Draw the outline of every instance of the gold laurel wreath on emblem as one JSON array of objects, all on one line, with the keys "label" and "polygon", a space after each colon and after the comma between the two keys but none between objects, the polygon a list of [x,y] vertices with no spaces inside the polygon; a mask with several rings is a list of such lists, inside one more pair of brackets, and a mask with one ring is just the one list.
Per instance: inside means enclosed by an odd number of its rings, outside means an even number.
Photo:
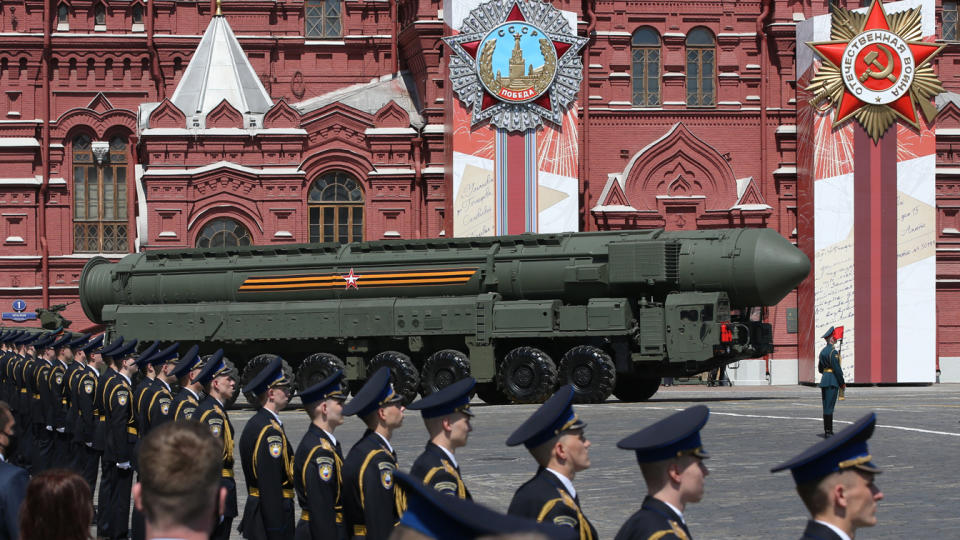
[{"label": "gold laurel wreath on emblem", "polygon": [[[822,64],[806,89],[814,94],[809,104],[819,110],[824,103],[838,107],[845,91],[845,86],[840,68],[823,58]],[[919,105],[928,122],[932,121],[937,114],[936,106],[930,103],[930,99],[944,91],[942,84],[934,71],[932,63],[935,53],[917,66],[909,92],[913,101]],[[886,105],[866,104],[852,114],[875,142],[895,122],[899,115]],[[837,6],[832,16],[831,41],[848,43],[863,32],[868,16]],[[923,37],[921,9],[919,7],[885,15],[891,31],[907,42],[921,42]],[[903,119],[918,129],[919,124]],[[812,48],[815,43],[807,43]],[[814,48],[814,52],[819,55],[819,51]]]},{"label": "gold laurel wreath on emblem", "polygon": [[[484,44],[478,60],[478,74],[483,83],[494,93],[498,93],[502,87],[502,81],[496,78],[493,71],[492,59],[496,48],[497,40],[491,39]],[[534,90],[538,95],[548,88],[553,80],[553,76],[556,70],[557,62],[556,53],[549,40],[541,38],[539,41],[540,49],[545,61],[543,67],[534,82]]]}]

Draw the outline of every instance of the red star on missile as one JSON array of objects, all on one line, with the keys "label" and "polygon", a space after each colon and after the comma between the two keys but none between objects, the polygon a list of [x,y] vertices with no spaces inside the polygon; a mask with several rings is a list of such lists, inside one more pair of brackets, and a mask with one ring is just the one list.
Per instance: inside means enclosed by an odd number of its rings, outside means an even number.
[{"label": "red star on missile", "polygon": [[351,268],[348,275],[341,276],[346,280],[345,291],[351,288],[358,289],[357,281],[363,276],[353,274],[355,269]]},{"label": "red star on missile", "polygon": [[[520,9],[518,4],[514,3],[513,7],[504,22],[527,22]],[[460,45],[475,61],[482,40],[461,43]],[[532,102],[532,103],[548,110],[552,110],[549,90]],[[551,40],[557,52],[557,56],[558,60],[564,56],[571,48],[570,44],[554,40]],[[484,90],[482,101],[481,111],[498,103],[498,100],[488,92]]]},{"label": "red star on missile", "polygon": [[[837,68],[841,66],[843,53],[849,43],[833,41],[834,42],[816,43],[810,44],[822,58]],[[873,30],[882,30],[891,31],[884,8],[881,2],[874,0],[869,11],[864,27],[860,30],[860,34]],[[845,85],[841,101],[837,107],[835,124],[841,122],[863,107],[868,104],[855,96]],[[907,92],[900,98],[886,105],[891,108],[913,124],[917,123],[915,107],[911,93]],[[919,66],[942,48],[936,44],[917,42],[906,42],[914,59],[914,66]]]}]

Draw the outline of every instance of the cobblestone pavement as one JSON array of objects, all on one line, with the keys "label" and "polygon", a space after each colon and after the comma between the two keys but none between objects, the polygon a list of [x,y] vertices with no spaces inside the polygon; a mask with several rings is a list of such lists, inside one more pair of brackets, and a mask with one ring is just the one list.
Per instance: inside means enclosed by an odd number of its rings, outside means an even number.
[{"label": "cobblestone pavement", "polygon": [[[596,527],[600,538],[612,538],[621,525],[638,507],[646,488],[631,452],[616,449],[617,440],[673,412],[701,402],[709,406],[712,414],[703,432],[704,445],[712,457],[706,462],[710,471],[705,501],[687,508],[686,517],[694,536],[699,539],[762,538],[798,538],[807,517],[788,473],[771,474],[768,469],[821,439],[822,425],[819,392],[816,388],[793,386],[785,387],[665,387],[647,403],[623,403],[612,401],[603,404],[577,406],[578,414],[588,423],[587,434],[591,442],[592,467],[574,480],[586,514]],[[879,425],[870,443],[875,462],[885,471],[877,480],[886,498],[880,502],[878,527],[861,530],[857,538],[906,538],[918,533],[930,538],[960,538],[960,457],[960,385],[947,384],[921,387],[848,388],[846,401],[837,403],[835,431],[870,411],[877,411]],[[537,406],[532,405],[488,406],[477,400],[469,445],[456,453],[466,482],[477,501],[504,512],[516,488],[533,474],[536,465],[524,448],[506,448],[504,440]],[[408,411],[404,426],[393,439],[402,469],[407,471],[427,440],[420,414]],[[302,409],[283,412],[285,430],[295,446],[309,423]],[[360,421],[350,417],[335,433],[347,451],[364,430]],[[252,410],[232,410],[231,417],[239,433]],[[246,493],[238,458],[236,469],[241,512]]]}]

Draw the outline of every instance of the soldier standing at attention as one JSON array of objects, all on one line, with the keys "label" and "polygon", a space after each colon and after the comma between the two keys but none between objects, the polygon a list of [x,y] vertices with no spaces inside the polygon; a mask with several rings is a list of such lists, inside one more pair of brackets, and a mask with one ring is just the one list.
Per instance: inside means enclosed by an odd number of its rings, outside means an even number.
[{"label": "soldier standing at attention", "polygon": [[98,393],[99,374],[103,371],[104,366],[102,358],[98,351],[103,339],[102,335],[79,347],[74,357],[85,365],[83,370],[76,375],[76,385],[75,396],[77,415],[74,431],[76,462],[79,471],[90,487],[91,493],[95,492],[98,475],[99,457],[103,449],[101,440],[97,445],[97,436],[100,412],[97,407],[96,397]]},{"label": "soldier standing at attention", "polygon": [[175,366],[171,374],[177,379],[181,388],[173,402],[173,416],[175,421],[189,420],[199,404],[203,390],[203,386],[200,381],[194,382],[200,372],[203,365],[198,354],[199,346],[194,344]]},{"label": "soldier standing at attention", "polygon": [[359,441],[353,445],[344,463],[343,476],[343,500],[347,535],[355,539],[383,540],[389,537],[404,510],[402,494],[394,485],[394,474],[397,469],[397,457],[389,441],[395,431],[401,427],[405,408],[402,404],[402,396],[394,391],[390,383],[390,371],[384,366],[371,376],[356,395],[344,408],[343,414],[347,416],[356,415],[365,422],[367,429]]},{"label": "soldier standing at attention", "polygon": [[534,519],[539,522],[571,527],[579,533],[580,540],[595,540],[597,536],[596,530],[581,511],[573,481],[576,474],[590,467],[589,449],[590,445],[584,434],[586,424],[577,417],[572,406],[574,391],[571,385],[564,385],[535,412],[507,440],[508,447],[524,444],[539,466],[536,474],[516,491],[509,507],[508,514]]},{"label": "soldier standing at attention", "polygon": [[821,337],[826,340],[826,344],[819,354],[818,370],[822,375],[819,385],[822,397],[824,429],[824,438],[834,435],[832,424],[835,405],[841,388],[846,388],[840,363],[840,354],[834,347],[837,341],[833,326]]},{"label": "soldier standing at attention", "polygon": [[409,409],[420,410],[427,430],[430,437],[425,450],[415,461],[410,474],[435,490],[464,499],[473,499],[461,478],[459,466],[454,455],[455,450],[466,445],[469,434],[472,430],[471,421],[473,414],[470,410],[470,394],[476,384],[476,380],[469,377],[455,382],[410,405]]},{"label": "soldier standing at attention", "polygon": [[[155,428],[172,419],[172,403],[173,399],[170,383],[175,380],[170,374],[178,358],[179,341],[166,348],[155,352],[145,358],[138,359],[138,365],[147,365],[148,369],[152,368],[154,375],[153,381],[142,393],[139,416],[138,432],[139,439],[135,453],[135,457],[139,455],[139,442]],[[146,533],[144,515],[134,506],[132,513],[131,526],[131,539],[136,540],[144,540]],[[138,459],[134,459],[134,463],[138,481],[140,477],[140,471]]]},{"label": "soldier standing at attention", "polygon": [[67,411],[69,404],[67,385],[67,374],[71,369],[73,361],[73,355],[69,345],[72,338],[69,333],[65,333],[55,339],[50,348],[53,352],[54,358],[53,365],[47,382],[49,386],[49,402],[45,405],[49,407],[48,425],[52,427],[52,451],[50,467],[65,468],[69,467],[72,462],[69,454],[72,435],[67,432]]},{"label": "soldier standing at attention", "polygon": [[883,494],[874,482],[875,476],[881,472],[873,462],[867,444],[875,428],[876,414],[871,412],[829,439],[819,442],[792,459],[772,469],[773,473],[790,468],[799,496],[811,515],[802,536],[802,540],[853,540],[857,529],[877,525],[876,511],[879,501],[883,499]]},{"label": "soldier standing at attention", "polygon": [[647,494],[639,510],[630,517],[617,534],[616,540],[646,540],[650,538],[669,540],[688,540],[692,538],[683,516],[687,504],[699,502],[704,495],[704,479],[709,473],[703,462],[708,456],[701,443],[700,432],[709,418],[709,409],[701,404],[671,415],[618,442],[617,447],[634,451],[647,487]]},{"label": "soldier standing at attention", "polygon": [[146,405],[149,404],[150,397],[154,391],[153,383],[156,376],[156,372],[154,367],[149,361],[153,355],[157,352],[159,346],[159,342],[154,342],[140,353],[137,357],[136,366],[140,375],[139,380],[135,381],[132,396],[133,410],[138,428],[142,428],[145,424],[146,410]]},{"label": "soldier standing at attention", "polygon": [[94,403],[99,412],[94,439],[94,447],[99,450],[100,458],[100,480],[97,503],[97,538],[104,538],[113,525],[110,523],[111,513],[105,509],[110,505],[116,479],[115,466],[107,461],[107,456],[106,452],[109,427],[109,402],[110,392],[120,377],[116,362],[110,354],[123,346],[123,337],[117,339],[102,347],[99,355],[105,362],[105,367],[98,377],[97,391]]},{"label": "soldier standing at attention", "polygon": [[294,533],[294,509],[293,452],[284,431],[278,412],[285,408],[293,395],[291,381],[283,374],[281,357],[277,356],[243,389],[243,393],[252,393],[257,397],[260,408],[244,427],[239,444],[241,461],[248,491],[248,496],[239,528],[241,535],[248,540],[288,540]]},{"label": "soldier standing at attention", "polygon": [[35,340],[32,344],[34,355],[30,354],[30,343],[28,343],[28,356],[36,358],[28,372],[32,387],[33,400],[30,406],[34,431],[34,443],[36,452],[34,456],[34,469],[31,474],[37,474],[51,467],[51,462],[53,458],[53,428],[51,422],[52,408],[50,404],[53,400],[49,383],[55,355],[50,346],[56,338],[50,334]]},{"label": "soldier standing at attention", "polygon": [[138,431],[132,403],[132,391],[131,378],[137,371],[136,356],[134,352],[137,340],[131,340],[110,351],[109,355],[113,358],[117,372],[106,392],[107,420],[105,439],[104,464],[104,474],[111,476],[112,487],[109,500],[104,505],[102,500],[99,509],[101,514],[110,514],[106,519],[109,527],[104,536],[110,539],[120,539],[127,538],[129,531],[131,490],[133,477],[132,463],[135,447],[138,440]]},{"label": "soldier standing at attention", "polygon": [[65,411],[65,432],[68,436],[64,444],[65,465],[70,469],[78,473],[82,471],[80,444],[76,439],[76,430],[79,412],[77,391],[79,379],[86,369],[86,361],[85,354],[80,350],[88,340],[91,334],[84,334],[77,337],[72,337],[66,344],[71,360],[65,373],[63,391],[66,400]]},{"label": "soldier standing at attention", "polygon": [[343,456],[341,446],[333,431],[343,423],[343,403],[346,397],[341,384],[342,370],[336,370],[332,375],[301,393],[301,400],[307,413],[311,420],[311,424],[297,448],[294,459],[295,485],[302,513],[295,532],[295,540],[346,540],[346,535],[341,497]]},{"label": "soldier standing at attention", "polygon": [[[236,388],[232,370],[223,359],[223,349],[218,349],[214,354],[204,358],[198,366],[196,377],[191,381],[190,385],[199,385],[206,390],[206,396],[190,412],[188,400],[183,412],[183,421],[192,418],[207,427],[216,438],[222,449],[222,463],[220,484],[226,491],[224,506],[222,510],[221,519],[211,535],[212,540],[229,540],[233,520],[238,514],[236,486],[234,475],[234,429],[227,412],[225,405],[233,396]],[[196,358],[196,351],[191,350]],[[188,351],[187,358],[192,354]]]}]

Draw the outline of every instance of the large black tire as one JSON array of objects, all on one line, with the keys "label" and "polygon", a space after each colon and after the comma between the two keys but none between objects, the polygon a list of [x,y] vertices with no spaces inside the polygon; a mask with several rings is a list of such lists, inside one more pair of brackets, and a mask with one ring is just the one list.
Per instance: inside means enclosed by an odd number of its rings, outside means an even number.
[{"label": "large black tire", "polygon": [[420,382],[419,373],[408,355],[395,351],[384,351],[374,356],[368,366],[368,374],[372,375],[382,367],[389,367],[391,374],[391,380],[395,391],[403,396],[405,406],[416,399]]},{"label": "large black tire", "polygon": [[499,364],[496,377],[499,390],[507,396],[513,403],[541,403],[551,396],[556,386],[557,380],[557,368],[552,359],[542,350],[532,347],[519,347],[510,351]]},{"label": "large black tire", "polygon": [[634,375],[621,375],[617,379],[617,383],[613,392],[616,397],[622,401],[627,402],[633,402],[646,401],[656,393],[659,388],[660,382],[660,378],[645,378]]},{"label": "large black tire", "polygon": [[510,399],[497,388],[497,384],[494,380],[489,382],[478,383],[475,388],[477,396],[478,396],[486,403],[490,405],[501,405],[510,403]]},{"label": "large black tire", "polygon": [[421,369],[420,390],[423,396],[429,395],[459,380],[469,377],[471,373],[469,358],[463,352],[452,349],[445,349],[436,352],[429,356]]},{"label": "large black tire", "polygon": [[574,403],[601,403],[607,399],[614,390],[616,382],[616,369],[613,361],[608,354],[601,349],[590,345],[580,345],[572,348],[566,352],[561,360],[559,368],[559,385],[570,384],[574,387]]},{"label": "large black tire", "polygon": [[334,354],[321,352],[309,355],[304,359],[296,373],[297,386],[299,391],[301,392],[322,381],[330,376],[338,370],[343,370],[345,366],[343,361]]},{"label": "large black tire", "polygon": [[[277,356],[270,354],[262,354],[254,357],[249,360],[242,373],[238,387],[238,392],[242,392],[242,388],[245,386]],[[285,375],[290,381],[294,381],[293,370],[287,361],[283,360],[282,365],[282,369]],[[255,408],[259,406],[258,402],[255,395],[245,391],[243,394],[248,404]]]}]

